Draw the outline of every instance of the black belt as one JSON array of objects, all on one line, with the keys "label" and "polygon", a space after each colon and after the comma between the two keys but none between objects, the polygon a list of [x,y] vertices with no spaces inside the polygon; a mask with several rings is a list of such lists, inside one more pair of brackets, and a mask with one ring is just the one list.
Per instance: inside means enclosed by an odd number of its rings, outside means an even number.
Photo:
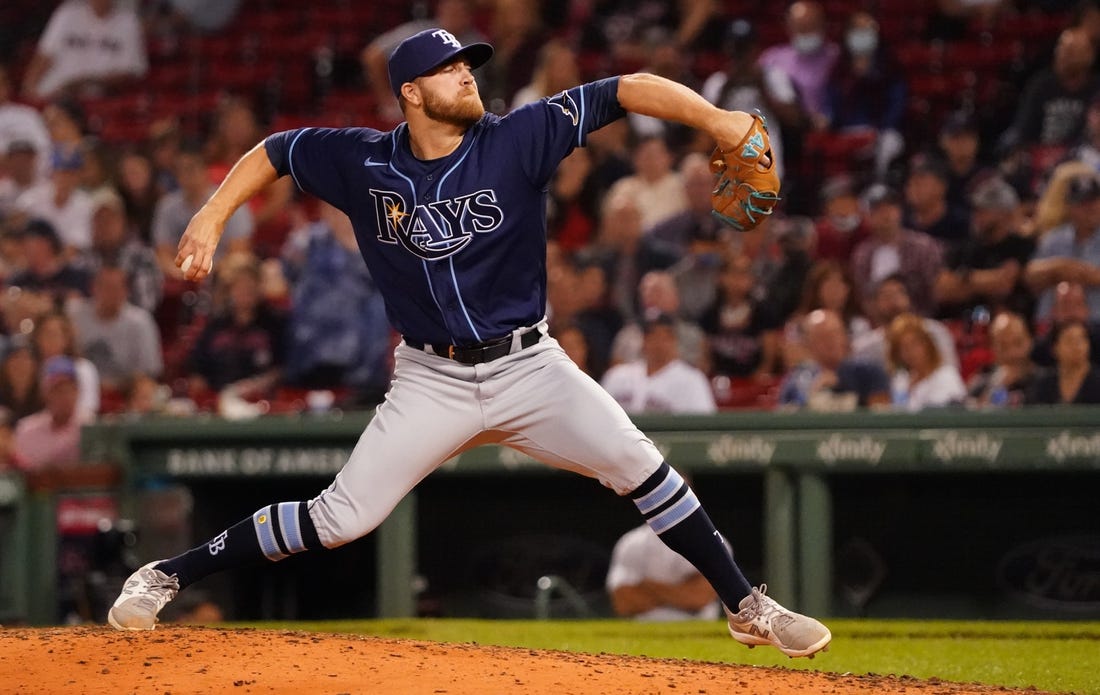
[{"label": "black belt", "polygon": [[[435,355],[448,358],[464,364],[471,365],[493,361],[510,354],[513,337],[509,335],[499,339],[467,346],[458,346],[443,344],[427,344],[413,341],[406,337],[402,337],[408,346],[418,350],[427,352],[429,345]],[[520,349],[525,349],[538,343],[542,339],[542,334],[537,328],[524,333],[520,337]]]}]

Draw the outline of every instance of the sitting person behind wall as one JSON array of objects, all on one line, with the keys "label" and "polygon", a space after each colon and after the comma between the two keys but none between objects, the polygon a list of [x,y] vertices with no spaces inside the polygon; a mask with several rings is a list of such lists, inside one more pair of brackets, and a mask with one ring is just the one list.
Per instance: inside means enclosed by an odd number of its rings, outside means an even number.
[{"label": "sitting person behind wall", "polygon": [[643,621],[668,621],[701,619],[714,620],[720,615],[720,608],[714,591],[699,572],[679,554],[668,548],[647,524],[628,531],[618,540],[613,550],[606,585],[616,615]]}]

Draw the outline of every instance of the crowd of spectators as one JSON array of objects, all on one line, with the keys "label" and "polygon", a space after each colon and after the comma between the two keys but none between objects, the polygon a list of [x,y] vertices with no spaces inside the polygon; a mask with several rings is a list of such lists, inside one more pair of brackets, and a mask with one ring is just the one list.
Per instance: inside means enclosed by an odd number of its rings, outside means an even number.
[{"label": "crowd of spectators", "polygon": [[[324,60],[321,88],[341,79],[358,90],[361,123],[385,129],[401,119],[384,71],[387,53],[402,38],[428,25],[442,25],[464,41],[487,40],[497,45],[497,58],[477,73],[487,108],[501,114],[585,80],[642,69],[679,80],[720,106],[764,113],[785,187],[779,212],[751,233],[736,233],[710,216],[710,143],[673,125],[632,118],[610,124],[564,161],[548,191],[548,313],[552,331],[572,358],[631,412],[710,412],[724,408],[897,409],[1100,402],[1100,247],[1100,85],[1095,58],[1100,39],[1100,2],[1017,1],[906,3],[921,34],[900,45],[890,3],[796,1],[763,20],[735,2],[491,0],[441,0],[376,9],[377,21],[356,27],[361,41]],[[229,221],[209,282],[188,284],[174,265],[175,248],[188,222],[241,154],[290,118],[260,92],[226,85],[208,112],[144,121],[123,137],[101,131],[110,99],[158,99],[143,78],[190,41],[249,36],[234,29],[255,14],[286,17],[292,5],[271,0],[213,3],[64,0],[0,66],[0,440],[6,462],[32,469],[76,453],[70,431],[90,417],[218,410],[227,415],[373,406],[385,393],[394,343],[379,294],[360,259],[349,220],[331,206],[301,196],[286,177],[262,192]],[[953,46],[979,45],[999,56],[964,94],[925,85]],[[1024,89],[982,96],[986,79],[1008,73],[1028,80]],[[1000,29],[1029,22],[1045,28],[1022,46]],[[217,87],[218,69],[204,75]]]}]

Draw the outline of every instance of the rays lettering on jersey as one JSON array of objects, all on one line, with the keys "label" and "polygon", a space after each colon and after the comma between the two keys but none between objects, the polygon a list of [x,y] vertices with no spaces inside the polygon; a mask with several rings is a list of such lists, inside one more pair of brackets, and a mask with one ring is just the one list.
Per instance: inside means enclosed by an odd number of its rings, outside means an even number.
[{"label": "rays lettering on jersey", "polygon": [[379,242],[391,244],[399,244],[411,253],[426,260],[437,260],[456,253],[471,241],[474,233],[490,233],[503,223],[503,210],[496,204],[496,195],[492,189],[485,189],[458,197],[436,201],[425,205],[416,205],[411,212],[403,196],[393,191],[370,189],[369,193],[374,200]]}]

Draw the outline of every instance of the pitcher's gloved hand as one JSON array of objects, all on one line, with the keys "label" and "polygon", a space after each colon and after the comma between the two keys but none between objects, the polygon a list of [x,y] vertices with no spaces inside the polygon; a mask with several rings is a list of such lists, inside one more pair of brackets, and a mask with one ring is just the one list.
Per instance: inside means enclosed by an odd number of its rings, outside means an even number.
[{"label": "pitcher's gloved hand", "polygon": [[753,118],[753,124],[740,143],[725,153],[716,146],[710,161],[711,170],[718,176],[712,196],[712,214],[725,223],[741,231],[751,230],[770,214],[779,200],[780,183],[772,156],[769,137],[765,119],[757,113]]}]

